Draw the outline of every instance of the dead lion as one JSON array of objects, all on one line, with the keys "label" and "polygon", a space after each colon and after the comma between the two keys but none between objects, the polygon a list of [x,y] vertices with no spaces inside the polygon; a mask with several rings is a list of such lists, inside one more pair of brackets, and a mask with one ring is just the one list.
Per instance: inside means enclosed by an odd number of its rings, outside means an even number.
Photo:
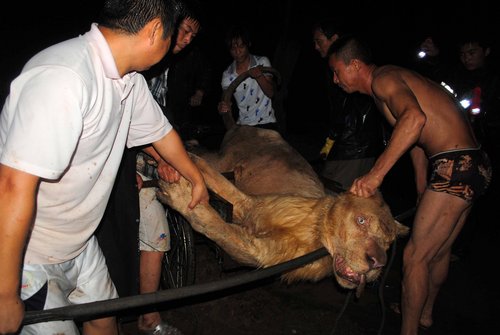
[{"label": "dead lion", "polygon": [[[190,211],[187,206],[191,197],[190,183],[183,179],[177,184],[160,183],[159,199],[181,213],[191,224],[193,229],[214,241],[233,258],[240,263],[256,267],[266,267],[287,261],[325,247],[330,255],[282,275],[282,279],[288,282],[303,280],[317,281],[333,273],[341,286],[350,289],[363,287],[365,283],[376,280],[387,260],[386,251],[397,236],[408,233],[408,228],[395,221],[389,208],[380,195],[365,199],[347,193],[334,196],[326,195],[322,184],[308,162],[274,131],[245,126],[235,126],[226,133],[219,153],[200,156],[190,154],[201,171],[209,188],[233,205],[233,223],[225,223],[216,210],[208,205],[200,205]],[[235,171],[235,183],[229,182],[220,171]]]}]

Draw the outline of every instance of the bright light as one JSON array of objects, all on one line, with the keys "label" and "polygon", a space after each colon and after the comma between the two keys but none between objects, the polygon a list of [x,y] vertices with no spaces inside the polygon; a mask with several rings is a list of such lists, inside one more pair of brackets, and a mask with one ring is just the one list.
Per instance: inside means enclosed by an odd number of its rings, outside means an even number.
[{"label": "bright light", "polygon": [[468,99],[464,99],[460,101],[460,105],[465,109],[467,109],[471,104],[470,100]]},{"label": "bright light", "polygon": [[426,56],[426,52],[424,51],[419,51],[417,55],[419,58],[424,58]]},{"label": "bright light", "polygon": [[480,113],[480,108],[472,108],[471,110],[471,114],[476,115]]},{"label": "bright light", "polygon": [[455,94],[453,89],[447,84],[445,82],[441,82],[441,86],[442,86],[452,94],[455,96],[457,95]]}]

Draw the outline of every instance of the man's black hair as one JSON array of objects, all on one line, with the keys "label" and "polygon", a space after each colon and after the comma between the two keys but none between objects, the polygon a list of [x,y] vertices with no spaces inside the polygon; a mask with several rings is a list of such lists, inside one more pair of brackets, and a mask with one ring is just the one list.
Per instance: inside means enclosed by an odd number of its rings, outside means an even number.
[{"label": "man's black hair", "polygon": [[231,48],[232,42],[236,39],[240,38],[243,44],[249,47],[251,46],[251,41],[250,36],[248,31],[244,26],[240,25],[234,25],[229,28],[229,29],[226,34],[226,36],[225,41],[228,48]]},{"label": "man's black hair", "polygon": [[126,33],[133,34],[138,33],[147,23],[156,18],[160,18],[162,23],[164,32],[163,37],[166,38],[172,34],[173,28],[181,9],[177,0],[171,0],[167,1],[163,0],[105,0],[99,16],[98,23],[103,26],[113,29],[121,30]]},{"label": "man's black hair", "polygon": [[459,49],[460,48],[466,44],[470,44],[477,43],[481,48],[485,49],[490,47],[491,46],[491,42],[488,37],[485,33],[479,30],[475,29],[468,30],[470,31],[465,32],[460,36],[459,36],[457,45]]},{"label": "man's black hair", "polygon": [[181,10],[179,18],[179,23],[181,23],[183,19],[189,18],[198,22],[201,28],[204,22],[204,15],[203,17],[204,12],[202,6],[200,2],[196,0],[183,0],[180,4],[180,8]]},{"label": "man's black hair", "polygon": [[372,64],[372,53],[370,48],[367,42],[360,37],[352,34],[348,34],[341,37],[334,42],[333,42],[328,51],[328,58],[335,53],[345,64],[349,64],[352,59],[358,59],[367,64]]},{"label": "man's black hair", "polygon": [[321,31],[329,40],[333,35],[337,34],[339,36],[340,36],[344,33],[342,25],[342,23],[335,19],[325,19],[315,23],[313,26],[313,31],[317,30]]}]

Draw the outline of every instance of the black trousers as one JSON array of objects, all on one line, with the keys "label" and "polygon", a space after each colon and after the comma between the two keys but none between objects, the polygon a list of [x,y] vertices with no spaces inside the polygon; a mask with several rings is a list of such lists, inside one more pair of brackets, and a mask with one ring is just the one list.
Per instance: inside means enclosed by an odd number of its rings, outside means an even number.
[{"label": "black trousers", "polygon": [[136,157],[137,149],[133,148],[131,149],[125,149],[121,164],[105,213],[97,230],[96,235],[100,246],[106,259],[108,270],[120,297],[139,294],[139,244],[138,240],[139,220],[140,215],[138,190],[136,184]]}]

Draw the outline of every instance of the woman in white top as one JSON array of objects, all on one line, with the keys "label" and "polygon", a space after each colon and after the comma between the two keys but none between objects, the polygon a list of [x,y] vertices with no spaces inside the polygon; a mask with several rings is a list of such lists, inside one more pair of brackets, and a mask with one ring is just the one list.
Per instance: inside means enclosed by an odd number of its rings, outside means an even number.
[{"label": "woman in white top", "polygon": [[[272,103],[272,98],[274,94],[274,85],[272,77],[263,73],[262,68],[271,66],[269,59],[264,56],[260,56],[252,55],[249,51],[251,43],[246,32],[240,27],[233,27],[228,33],[226,40],[230,53],[234,60],[223,73],[221,82],[223,90],[227,89],[232,82],[242,73],[249,71],[249,77],[243,81],[235,90],[233,96],[237,104],[239,111],[239,116],[236,124],[243,125],[256,126],[264,128],[277,129],[276,119]],[[226,113],[231,111],[232,104],[227,102],[221,101],[218,106],[219,113]]]}]

